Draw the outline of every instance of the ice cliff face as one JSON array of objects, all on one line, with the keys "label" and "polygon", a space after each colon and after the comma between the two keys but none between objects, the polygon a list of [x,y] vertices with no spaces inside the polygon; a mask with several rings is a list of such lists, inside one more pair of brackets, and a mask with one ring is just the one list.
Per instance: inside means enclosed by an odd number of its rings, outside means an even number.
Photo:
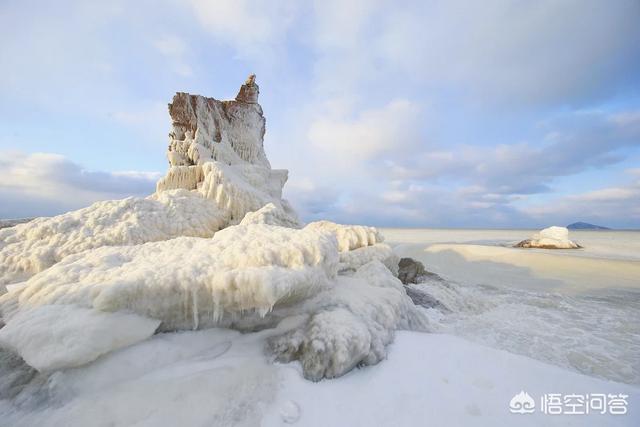
[{"label": "ice cliff face", "polygon": [[263,149],[265,124],[254,76],[250,76],[234,101],[223,101],[178,92],[169,107],[173,125],[168,149],[169,171],[158,183],[156,193],[148,197],[100,202],[84,209],[0,230],[0,285],[8,285],[0,293],[0,313],[6,326],[0,329],[0,345],[18,354],[41,373],[87,364],[103,354],[144,339],[155,332],[220,327],[252,331],[279,325],[281,333],[264,344],[272,358],[282,361],[300,360],[306,378],[315,380],[341,375],[359,364],[374,364],[383,359],[397,329],[428,330],[427,320],[407,296],[397,276],[398,259],[375,228],[322,221],[302,226],[286,201],[281,198],[288,171],[272,170]]}]

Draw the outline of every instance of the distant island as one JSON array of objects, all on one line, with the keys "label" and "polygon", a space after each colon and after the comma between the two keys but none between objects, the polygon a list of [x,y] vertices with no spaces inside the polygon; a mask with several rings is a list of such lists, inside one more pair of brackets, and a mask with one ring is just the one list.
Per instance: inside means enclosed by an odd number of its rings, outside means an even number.
[{"label": "distant island", "polygon": [[579,230],[610,230],[610,228],[602,226],[592,224],[584,222],[576,222],[568,225],[567,226],[568,229]]}]

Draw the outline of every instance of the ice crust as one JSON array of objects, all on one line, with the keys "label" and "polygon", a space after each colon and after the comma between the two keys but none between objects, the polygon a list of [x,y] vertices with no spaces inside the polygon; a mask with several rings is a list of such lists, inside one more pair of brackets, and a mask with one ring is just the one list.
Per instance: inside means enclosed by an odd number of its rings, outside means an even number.
[{"label": "ice crust", "polygon": [[0,230],[0,285],[5,285],[0,298],[0,314],[6,326],[1,330],[0,343],[16,351],[30,365],[42,371],[65,369],[87,363],[109,352],[147,338],[156,330],[163,332],[221,327],[249,332],[281,325],[265,346],[274,360],[286,361],[300,360],[305,378],[316,380],[343,375],[357,365],[372,365],[383,359],[397,329],[429,330],[426,316],[414,306],[397,278],[397,258],[375,228],[321,221],[302,226],[291,206],[281,197],[288,171],[272,170],[263,148],[265,123],[254,78],[249,78],[234,101],[223,101],[178,92],[168,108],[173,122],[168,149],[169,171],[157,184],[157,192],[149,197],[100,202],[84,209]]}]

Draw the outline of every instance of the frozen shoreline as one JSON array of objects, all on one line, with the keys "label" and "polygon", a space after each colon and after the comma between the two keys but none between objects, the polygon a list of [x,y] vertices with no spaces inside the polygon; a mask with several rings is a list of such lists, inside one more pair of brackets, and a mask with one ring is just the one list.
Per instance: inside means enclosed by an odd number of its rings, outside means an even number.
[{"label": "frozen shoreline", "polygon": [[507,244],[526,236],[531,232],[520,230],[430,230],[384,229],[383,233],[399,255],[418,259],[431,271],[443,277],[446,283],[429,283],[423,288],[429,295],[450,308],[450,312],[430,310],[432,323],[439,324],[439,331],[456,335],[495,348],[499,348],[589,375],[632,384],[640,384],[640,329],[640,260],[634,259],[640,255],[640,232],[572,232],[572,236],[586,248],[575,250],[515,249]]},{"label": "frozen shoreline", "polygon": [[[28,401],[22,401],[22,409],[16,413],[4,402],[0,402],[0,412],[10,425],[21,426],[33,425],[54,426],[115,425],[249,425],[278,426],[292,423],[302,426],[346,425],[351,426],[391,425],[406,426],[421,424],[458,426],[471,425],[559,425],[628,426],[637,425],[640,400],[640,389],[634,386],[596,379],[503,351],[493,349],[449,335],[399,331],[386,359],[377,365],[354,370],[343,377],[316,383],[304,380],[299,363],[271,364],[264,355],[262,344],[275,330],[246,334],[224,329],[212,329],[204,331],[160,334],[147,341],[112,353],[85,367],[58,372]],[[532,414],[512,414],[509,410],[509,400],[523,389],[538,401],[544,393],[582,394],[593,393],[627,394],[629,414],[624,415],[545,415],[538,410]]]}]

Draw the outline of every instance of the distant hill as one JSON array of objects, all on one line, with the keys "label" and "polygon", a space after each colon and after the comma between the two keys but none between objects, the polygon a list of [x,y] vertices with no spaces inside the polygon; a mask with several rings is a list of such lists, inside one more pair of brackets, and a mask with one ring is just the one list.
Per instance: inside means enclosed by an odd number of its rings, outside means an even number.
[{"label": "distant hill", "polygon": [[568,230],[569,229],[576,230],[610,230],[610,228],[592,224],[584,222],[577,222],[567,225]]}]

